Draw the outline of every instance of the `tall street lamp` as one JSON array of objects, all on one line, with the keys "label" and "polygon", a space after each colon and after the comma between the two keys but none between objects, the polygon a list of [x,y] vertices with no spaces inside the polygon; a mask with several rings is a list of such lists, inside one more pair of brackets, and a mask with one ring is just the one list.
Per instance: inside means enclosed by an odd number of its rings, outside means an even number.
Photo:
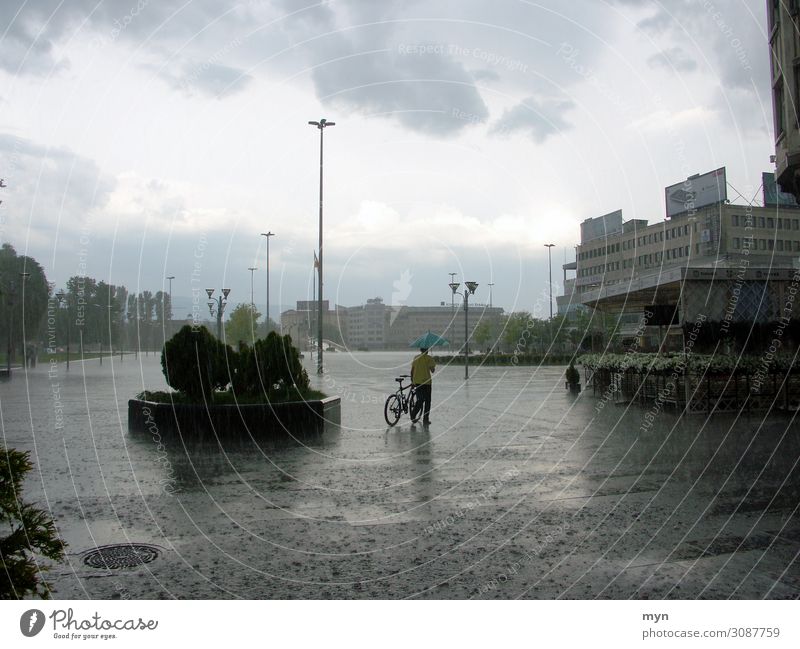
[{"label": "tall street lamp", "polygon": [[269,238],[276,235],[270,231],[261,234],[261,236],[265,237],[266,241],[266,331],[269,332],[270,320],[270,292],[269,269]]},{"label": "tall street lamp", "polygon": [[[111,304],[105,305],[95,304],[92,305],[102,310],[104,306],[107,308],[108,318],[109,347],[110,356],[113,365],[113,348],[111,338],[111,312],[112,306]],[[99,347],[100,351],[99,364],[101,367],[103,364],[102,331],[101,329],[99,340]],[[162,312],[163,310],[163,303],[162,305]]]},{"label": "tall street lamp", "polygon": [[69,372],[70,362],[70,327],[71,329],[69,304],[67,300],[67,296],[62,288],[55,296],[58,300],[59,308],[66,307],[67,315],[67,343],[66,350],[67,348],[66,368]]},{"label": "tall street lamp", "polygon": [[491,310],[492,306],[492,288],[495,284],[492,282],[488,284],[490,290],[489,301],[489,307]]},{"label": "tall street lamp", "polygon": [[248,267],[248,269],[251,273],[251,301],[250,305],[251,307],[251,311],[254,311],[254,272],[259,268],[255,267]]},{"label": "tall street lamp", "polygon": [[465,283],[465,290],[461,294],[458,290],[460,283],[451,282],[449,285],[452,291],[453,295],[458,294],[463,296],[464,300],[465,334],[465,342],[464,346],[465,360],[465,380],[469,379],[469,338],[468,315],[468,304],[469,296],[474,294],[478,286],[478,283],[469,281]]},{"label": "tall street lamp", "polygon": [[550,321],[553,317],[552,302],[552,270],[551,249],[556,244],[549,243],[543,245],[548,248],[549,272],[549,290],[550,312]]},{"label": "tall street lamp", "polygon": [[[167,276],[166,278],[169,282],[169,320],[170,324],[169,329],[170,338],[171,338],[172,328],[173,305],[172,296],[172,280],[175,279],[175,276]],[[166,316],[166,309],[165,312],[165,318]]]},{"label": "tall street lamp", "polygon": [[319,121],[309,121],[308,124],[317,127],[320,132],[320,163],[319,200],[319,235],[318,258],[318,344],[317,373],[323,374],[323,135],[325,127],[335,126],[335,122],[330,122],[323,118]]},{"label": "tall street lamp", "polygon": [[[452,296],[451,294],[451,309],[453,310],[455,309],[454,300],[455,295],[454,292]],[[452,287],[452,286],[454,282],[454,277],[458,274],[456,273],[452,273],[448,273],[452,279],[451,280],[450,286]]]},{"label": "tall street lamp", "polygon": [[208,304],[209,310],[212,317],[216,317],[217,321],[217,334],[218,340],[222,341],[222,323],[224,311],[227,304],[227,298],[230,292],[230,288],[225,288],[221,289],[221,293],[216,299],[212,297],[215,291],[213,288],[207,288],[206,291],[209,299]]}]

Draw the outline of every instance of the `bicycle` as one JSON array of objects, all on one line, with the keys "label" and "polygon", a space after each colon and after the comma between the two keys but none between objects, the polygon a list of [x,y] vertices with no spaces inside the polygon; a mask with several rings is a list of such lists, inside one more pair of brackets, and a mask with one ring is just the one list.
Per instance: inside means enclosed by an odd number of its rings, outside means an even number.
[{"label": "bicycle", "polygon": [[[384,408],[384,416],[386,421],[389,426],[394,426],[398,421],[403,413],[409,414],[415,412],[417,399],[416,388],[411,384],[404,386],[402,381],[411,375],[403,375],[395,379],[399,384],[397,392],[389,396],[386,400]],[[419,418],[419,412],[416,417],[412,417],[412,423],[416,423]]]}]

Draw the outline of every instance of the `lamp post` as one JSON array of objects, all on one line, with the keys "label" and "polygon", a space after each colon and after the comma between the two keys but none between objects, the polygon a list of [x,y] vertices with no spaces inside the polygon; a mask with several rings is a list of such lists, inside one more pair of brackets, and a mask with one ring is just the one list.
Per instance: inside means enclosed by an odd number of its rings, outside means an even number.
[{"label": "lamp post", "polygon": [[222,341],[222,323],[224,311],[227,304],[227,298],[230,292],[230,288],[225,288],[221,289],[221,294],[216,298],[212,297],[215,291],[213,288],[207,288],[206,291],[209,299],[208,304],[211,317],[216,317],[217,321],[217,334],[218,340]]},{"label": "lamp post", "polygon": [[70,321],[70,312],[66,293],[62,289],[54,296],[58,299],[59,309],[62,305],[66,308],[67,314],[67,349],[66,368],[69,372],[70,362],[70,330],[71,326]]},{"label": "lamp post", "polygon": [[[449,274],[451,278],[450,286],[453,287],[451,286],[455,283],[454,281],[454,277],[455,277],[457,273],[451,273],[453,272],[447,274]],[[455,294],[454,292],[452,296],[451,294],[451,309],[453,310],[455,309],[454,300]]]},{"label": "lamp post", "polygon": [[270,292],[269,269],[269,238],[276,235],[270,231],[261,234],[261,236],[265,237],[266,241],[266,321],[266,331],[268,334],[270,322]]},{"label": "lamp post", "polygon": [[254,272],[259,268],[255,267],[248,267],[248,269],[251,273],[251,301],[250,305],[251,307],[251,311],[254,311]]},{"label": "lamp post", "polygon": [[552,330],[553,308],[552,285],[552,266],[551,251],[555,244],[549,243],[543,245],[548,248],[549,272],[549,308],[550,318],[548,324],[549,344],[552,348],[553,341]]},{"label": "lamp post", "polygon": [[[109,353],[110,359],[113,365],[113,348],[111,330],[111,316],[113,307],[110,303],[106,305],[95,304],[93,305],[101,309],[105,308],[107,309],[108,319],[109,349]],[[102,366],[103,362],[102,349],[102,332],[100,338],[100,365]]]},{"label": "lamp post", "polygon": [[492,282],[488,284],[490,290],[489,301],[489,307],[491,310],[492,306],[492,288],[495,284]]},{"label": "lamp post", "polygon": [[[172,311],[173,307],[172,294],[172,280],[175,279],[175,276],[167,276],[166,278],[169,282],[169,324],[170,322],[169,330],[169,336],[171,339],[172,329]],[[164,310],[165,319],[167,314],[165,309]]]},{"label": "lamp post", "polygon": [[474,294],[479,284],[475,282],[465,282],[465,289],[462,293],[458,293],[459,283],[451,282],[449,285],[452,291],[453,295],[458,294],[463,296],[464,300],[465,334],[465,342],[464,346],[465,354],[465,380],[469,379],[469,338],[468,315],[468,300],[470,295]]},{"label": "lamp post", "polygon": [[318,345],[317,374],[323,374],[323,135],[325,127],[335,126],[335,122],[330,122],[323,118],[318,121],[309,121],[308,124],[317,127],[320,132],[320,156],[319,205],[319,235],[318,258],[318,321],[317,325],[318,333]]},{"label": "lamp post", "polygon": [[548,248],[549,272],[549,291],[550,313],[550,319],[552,320],[553,315],[552,308],[552,272],[551,249],[555,244],[549,243],[543,245]]}]

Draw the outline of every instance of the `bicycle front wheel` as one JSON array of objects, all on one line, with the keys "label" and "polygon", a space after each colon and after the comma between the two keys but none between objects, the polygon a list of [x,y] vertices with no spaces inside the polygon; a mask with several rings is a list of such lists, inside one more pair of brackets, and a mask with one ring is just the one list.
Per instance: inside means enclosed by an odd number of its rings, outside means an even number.
[{"label": "bicycle front wheel", "polygon": [[384,416],[386,421],[389,426],[394,426],[400,418],[402,411],[402,404],[400,399],[396,393],[388,397],[385,403],[384,412]]}]

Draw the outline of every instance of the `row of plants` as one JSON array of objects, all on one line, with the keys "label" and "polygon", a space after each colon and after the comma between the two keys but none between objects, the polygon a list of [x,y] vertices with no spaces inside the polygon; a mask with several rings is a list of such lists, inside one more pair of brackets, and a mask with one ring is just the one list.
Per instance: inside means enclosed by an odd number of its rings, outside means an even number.
[{"label": "row of plants", "polygon": [[251,403],[268,403],[320,398],[322,394],[310,389],[308,375],[301,362],[299,352],[288,335],[282,336],[274,331],[251,345],[240,343],[238,351],[217,339],[204,327],[194,327],[187,325],[164,344],[161,357],[162,370],[168,384],[175,392],[145,391],[136,396],[141,399],[165,403],[199,403],[212,402],[216,404]]},{"label": "row of plants", "polygon": [[749,355],[706,354],[656,353],[605,353],[601,354],[585,354],[579,357],[577,362],[586,369],[619,372],[631,371],[637,373],[670,374],[675,372],[693,374],[731,374],[736,373],[746,375],[766,370],[786,372],[793,369],[793,357],[788,354],[761,355],[757,356]]},{"label": "row of plants", "polygon": [[[512,353],[489,353],[491,354],[470,355],[470,364],[479,365],[500,366],[529,365],[567,365],[574,359],[574,355],[570,354]],[[457,365],[464,364],[464,358],[463,354],[448,356],[433,356],[437,364],[453,364]]]}]

